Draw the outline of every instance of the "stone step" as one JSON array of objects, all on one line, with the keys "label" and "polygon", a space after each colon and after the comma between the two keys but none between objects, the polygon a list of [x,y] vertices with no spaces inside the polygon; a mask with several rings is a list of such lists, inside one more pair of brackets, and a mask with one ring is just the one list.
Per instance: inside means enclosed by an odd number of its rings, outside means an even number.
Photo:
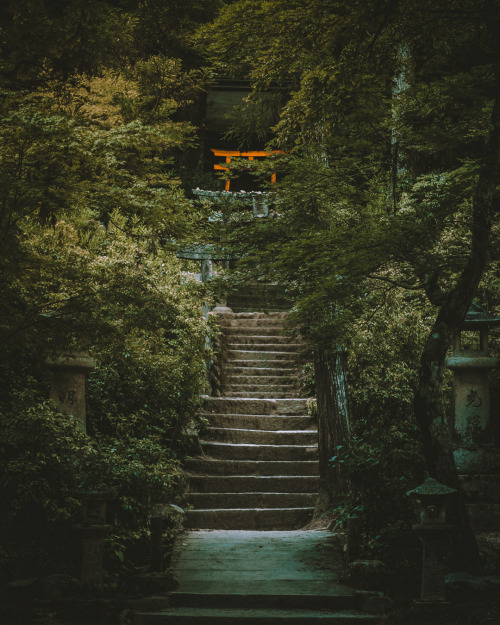
[{"label": "stone step", "polygon": [[296,363],[300,358],[301,354],[290,351],[268,351],[250,350],[228,349],[226,353],[228,363],[236,361],[260,361],[264,360],[281,361],[289,361],[292,363]]},{"label": "stone step", "polygon": [[189,483],[191,492],[202,493],[242,493],[246,492],[255,493],[316,493],[318,488],[318,479],[314,476],[260,476],[246,475],[224,476],[213,476],[195,475],[190,477]]},{"label": "stone step", "polygon": [[189,494],[188,501],[196,509],[235,508],[241,508],[245,507],[256,508],[291,508],[310,507],[314,506],[317,498],[317,493],[256,493],[250,492],[224,493],[193,493]]},{"label": "stone step", "polygon": [[229,335],[234,333],[267,335],[272,334],[286,334],[287,329],[284,319],[249,319],[247,320],[235,318],[231,319],[223,320],[219,321],[221,329],[224,333]]},{"label": "stone step", "polygon": [[293,333],[286,328],[284,324],[279,324],[269,325],[265,323],[255,323],[247,325],[242,323],[236,323],[233,325],[225,325],[221,326],[221,331],[225,337],[240,337],[244,340],[244,337],[255,337],[264,338],[281,337],[289,340],[293,340]]},{"label": "stone step", "polygon": [[282,368],[288,368],[290,371],[289,375],[298,375],[298,370],[299,360],[288,358],[286,359],[282,358],[276,359],[272,358],[266,359],[244,359],[228,358],[225,370],[230,367],[233,368],[257,368],[262,367],[267,369],[269,373],[274,373],[275,369]]},{"label": "stone step", "polygon": [[240,342],[232,341],[227,343],[227,347],[230,352],[237,351],[242,351],[246,352],[250,351],[254,352],[256,351],[260,352],[264,351],[277,352],[285,352],[296,353],[303,355],[306,351],[306,347],[300,343],[279,343]]},{"label": "stone step", "polygon": [[206,455],[212,458],[232,460],[261,460],[294,461],[315,460],[318,455],[317,445],[313,446],[289,445],[257,445],[211,442],[212,441],[200,441],[203,450]]},{"label": "stone step", "polygon": [[296,381],[294,378],[283,375],[265,375],[261,373],[250,372],[246,375],[227,375],[226,380],[228,385],[252,385],[262,387],[262,385],[278,385],[284,387],[284,388],[296,386]]},{"label": "stone step", "polygon": [[303,398],[269,399],[248,399],[202,396],[202,403],[203,412],[222,414],[222,413],[235,414],[272,415],[298,415],[302,416],[307,414],[307,399]]},{"label": "stone step", "polygon": [[225,365],[224,370],[228,379],[232,379],[234,376],[238,376],[246,378],[250,376],[255,377],[261,377],[289,379],[295,379],[298,375],[297,367],[291,367],[283,366],[281,362],[278,366],[273,366],[270,362],[265,366],[243,366]]},{"label": "stone step", "polygon": [[287,381],[280,384],[268,384],[265,379],[258,377],[250,382],[246,378],[244,383],[232,383],[226,384],[225,389],[228,392],[283,392],[288,393],[296,390],[296,385],[294,385],[292,381]]},{"label": "stone step", "polygon": [[239,334],[235,331],[228,332],[224,332],[227,341],[233,343],[247,345],[278,345],[282,347],[289,345],[299,345],[304,348],[302,343],[298,342],[295,337],[288,335],[290,336],[276,334],[272,335],[258,335],[256,329],[255,332],[247,334]]},{"label": "stone step", "polygon": [[233,414],[215,414],[201,413],[200,415],[208,420],[212,426],[220,428],[259,430],[301,430],[314,429],[311,416],[277,416]]},{"label": "stone step", "polygon": [[267,313],[251,311],[252,312],[240,313],[225,313],[217,315],[217,321],[222,328],[227,327],[242,326],[247,327],[266,326],[283,327],[286,323],[287,314],[283,311],[279,311]]},{"label": "stone step", "polygon": [[214,441],[230,443],[245,443],[257,445],[263,444],[268,445],[312,445],[317,444],[318,438],[317,430],[269,430],[255,429],[257,430],[245,429],[208,427],[203,435],[203,441]]},{"label": "stone step", "polygon": [[244,399],[249,398],[256,398],[263,399],[268,398],[272,399],[287,398],[293,398],[299,395],[298,391],[294,391],[292,388],[288,391],[225,391],[223,394],[224,397],[235,398],[240,398]]},{"label": "stone step", "polygon": [[289,315],[281,311],[271,311],[267,313],[252,311],[254,312],[248,313],[233,313],[235,312],[219,314],[219,318],[224,319],[244,319],[248,320],[255,319],[284,319]]},{"label": "stone step", "polygon": [[294,530],[305,526],[313,516],[314,508],[254,508],[220,509],[189,510],[186,515],[185,527],[190,529],[249,530]]},{"label": "stone step", "polygon": [[[142,623],[141,619],[153,615],[152,624],[165,625],[173,622],[164,618],[166,611],[178,608],[196,609],[197,625],[228,623],[236,625],[247,623],[271,625],[277,623],[311,624],[311,610],[315,616],[335,613],[336,619],[332,623],[343,623],[339,616],[356,616],[354,622],[364,623],[358,617],[368,617],[367,623],[377,622],[376,617],[367,616],[366,612],[382,614],[392,603],[380,593],[357,591],[339,583],[343,570],[341,541],[329,531],[267,531],[259,529],[253,531],[208,529],[188,532],[175,545],[172,563],[178,587],[169,597],[136,600],[131,602],[136,611],[133,623]],[[241,522],[255,516],[255,510],[247,509],[196,511],[192,514],[208,522],[218,515],[226,521]],[[277,513],[283,518],[284,510],[268,509],[257,521],[266,522]],[[226,610],[238,610],[231,618]],[[217,610],[215,619],[213,612],[208,614],[207,609]],[[297,616],[303,616],[305,620],[297,620]],[[304,515],[304,510],[299,510],[298,515]]]},{"label": "stone step", "polygon": [[246,587],[247,592],[235,592],[230,594],[210,592],[193,593],[173,591],[170,596],[170,607],[186,607],[194,605],[199,608],[215,607],[255,609],[269,608],[280,609],[319,609],[323,610],[354,609],[358,607],[359,601],[358,595],[349,588],[342,589],[336,586],[334,592],[327,593],[329,589],[321,585],[318,589],[322,594],[293,594],[289,591],[297,590],[290,583],[288,589],[285,582],[282,586],[282,592],[278,594],[267,592],[263,582],[256,588],[261,591],[257,594],[253,591],[251,582],[245,581],[245,585],[250,584],[250,588]]},{"label": "stone step", "polygon": [[283,303],[282,305],[278,305],[274,302],[268,305],[259,304],[254,302],[253,305],[239,305],[236,303],[231,303],[231,307],[235,313],[241,313],[262,312],[266,313],[277,312],[282,312],[287,313],[290,309],[290,303]]},{"label": "stone step", "polygon": [[376,623],[380,618],[355,611],[340,611],[283,609],[208,608],[186,607],[179,607],[165,610],[161,612],[138,612],[133,615],[133,625],[272,625],[276,624],[291,625],[315,625],[319,624],[346,625],[363,625]]},{"label": "stone step", "polygon": [[222,460],[210,459],[203,457],[186,459],[185,467],[189,471],[195,473],[207,475],[267,475],[272,476],[301,475],[319,476],[319,468],[318,461],[295,461],[281,461],[273,460],[269,461],[261,460]]}]

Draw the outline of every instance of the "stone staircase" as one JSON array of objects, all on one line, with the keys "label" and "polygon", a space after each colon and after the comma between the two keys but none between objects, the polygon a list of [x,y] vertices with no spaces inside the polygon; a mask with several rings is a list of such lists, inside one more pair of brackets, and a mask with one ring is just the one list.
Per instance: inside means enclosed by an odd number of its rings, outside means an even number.
[{"label": "stone staircase", "polygon": [[187,460],[190,488],[187,498],[193,507],[187,514],[186,527],[190,529],[176,545],[172,563],[178,586],[169,596],[139,601],[131,618],[132,625],[375,625],[381,623],[387,607],[385,598],[379,593],[357,591],[342,585],[342,547],[337,537],[329,531],[299,530],[312,518],[318,485],[317,432],[307,411],[305,399],[298,397],[297,376],[303,355],[301,344],[283,332],[285,313],[227,313],[219,316],[222,332],[221,397],[203,397],[203,414],[210,424],[200,441],[204,454]]},{"label": "stone staircase", "polygon": [[317,445],[317,431],[307,411],[306,399],[298,397],[297,379],[304,353],[302,343],[283,333],[286,313],[278,312],[268,313],[254,312],[250,313],[226,313],[220,315],[222,352],[221,397],[203,397],[202,414],[211,424],[199,441],[205,455],[188,460],[186,467],[190,475],[189,502],[194,507],[188,512],[186,526],[192,529],[285,530],[301,528],[308,523],[313,514],[318,484]]}]

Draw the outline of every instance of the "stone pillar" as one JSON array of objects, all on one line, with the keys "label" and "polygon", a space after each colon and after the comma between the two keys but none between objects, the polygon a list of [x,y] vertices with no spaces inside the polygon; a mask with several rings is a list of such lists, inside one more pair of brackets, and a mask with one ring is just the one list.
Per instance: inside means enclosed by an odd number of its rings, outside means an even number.
[{"label": "stone pillar", "polygon": [[490,398],[488,373],[499,364],[497,359],[490,356],[485,350],[477,351],[456,351],[453,356],[447,359],[447,365],[454,373],[454,429],[458,448],[473,449],[492,443],[492,438],[490,424]]},{"label": "stone pillar", "polygon": [[152,572],[164,572],[165,566],[163,540],[163,531],[166,520],[174,515],[184,515],[184,510],[175,504],[157,503],[152,505],[150,521],[151,543],[151,549],[150,568]]},{"label": "stone pillar", "polygon": [[413,528],[423,545],[422,572],[420,597],[419,601],[427,603],[437,603],[446,601],[445,568],[445,563],[449,545],[448,544],[449,539],[453,526],[441,525],[436,525],[431,527],[424,525],[414,525]]},{"label": "stone pillar", "polygon": [[105,540],[113,527],[106,522],[106,514],[107,502],[115,497],[115,492],[108,488],[98,488],[94,490],[82,490],[76,494],[82,500],[81,517],[81,522],[73,526],[76,532],[80,535],[82,543],[81,587],[92,594],[102,594],[103,589],[104,567],[103,561]]},{"label": "stone pillar", "polygon": [[419,603],[428,605],[435,604],[441,604],[446,601],[445,574],[445,566],[448,547],[448,542],[453,526],[447,523],[446,514],[447,499],[456,494],[456,490],[439,483],[434,478],[428,478],[425,482],[416,488],[407,492],[407,496],[417,500],[419,504],[420,523],[413,525],[413,529],[423,544],[423,551],[421,589]]},{"label": "stone pillar", "polygon": [[62,353],[47,360],[47,364],[54,373],[50,397],[64,414],[73,415],[81,431],[86,432],[86,411],[85,396],[86,376],[96,367],[96,362],[85,353]]},{"label": "stone pillar", "polygon": [[[488,349],[488,333],[489,327],[500,325],[500,319],[473,303],[466,316],[460,332],[455,337],[453,355],[447,359],[446,364],[454,372],[453,393],[453,421],[455,441],[454,456],[465,497],[470,520],[475,530],[487,530],[496,528],[500,519],[500,498],[498,487],[500,480],[500,450],[495,448],[490,408],[489,372],[498,365],[498,360],[490,355]],[[464,345],[464,331],[469,331],[475,339],[475,345]]]},{"label": "stone pillar", "polygon": [[201,279],[202,283],[208,282],[213,276],[214,272],[213,265],[213,261],[209,259],[202,259],[201,262]]}]

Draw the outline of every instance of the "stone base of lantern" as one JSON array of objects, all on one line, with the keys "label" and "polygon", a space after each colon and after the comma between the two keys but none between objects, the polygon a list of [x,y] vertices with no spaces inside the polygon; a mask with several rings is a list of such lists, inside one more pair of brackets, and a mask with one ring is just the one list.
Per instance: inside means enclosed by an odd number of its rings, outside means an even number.
[{"label": "stone base of lantern", "polygon": [[76,524],[72,527],[80,535],[82,542],[82,558],[81,585],[83,589],[92,593],[102,594],[104,582],[104,567],[103,562],[105,538],[108,536],[112,529],[110,525],[98,524]]},{"label": "stone base of lantern", "polygon": [[460,448],[455,451],[455,459],[460,476],[461,485],[465,498],[471,524],[475,532],[494,531],[500,527],[500,450],[493,448]]}]

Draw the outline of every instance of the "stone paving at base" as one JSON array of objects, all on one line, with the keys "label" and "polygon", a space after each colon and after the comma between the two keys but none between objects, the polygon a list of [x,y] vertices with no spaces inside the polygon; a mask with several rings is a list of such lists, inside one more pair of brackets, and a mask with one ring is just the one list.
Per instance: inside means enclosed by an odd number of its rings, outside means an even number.
[{"label": "stone paving at base", "polygon": [[188,532],[178,541],[172,563],[172,569],[179,585],[171,595],[169,609],[136,616],[135,623],[142,625],[175,625],[179,624],[228,625],[287,623],[312,625],[317,622],[341,624],[358,623],[377,623],[379,618],[362,610],[368,595],[342,585],[340,577],[343,570],[341,547],[338,537],[328,531],[253,531],[231,530],[200,530]]},{"label": "stone paving at base", "polygon": [[190,531],[178,544],[173,564],[176,577],[179,583],[178,592],[206,591],[227,593],[249,591],[265,594],[281,593],[283,589],[289,588],[303,595],[320,589],[330,592],[337,581],[342,568],[338,539],[329,531]]}]

